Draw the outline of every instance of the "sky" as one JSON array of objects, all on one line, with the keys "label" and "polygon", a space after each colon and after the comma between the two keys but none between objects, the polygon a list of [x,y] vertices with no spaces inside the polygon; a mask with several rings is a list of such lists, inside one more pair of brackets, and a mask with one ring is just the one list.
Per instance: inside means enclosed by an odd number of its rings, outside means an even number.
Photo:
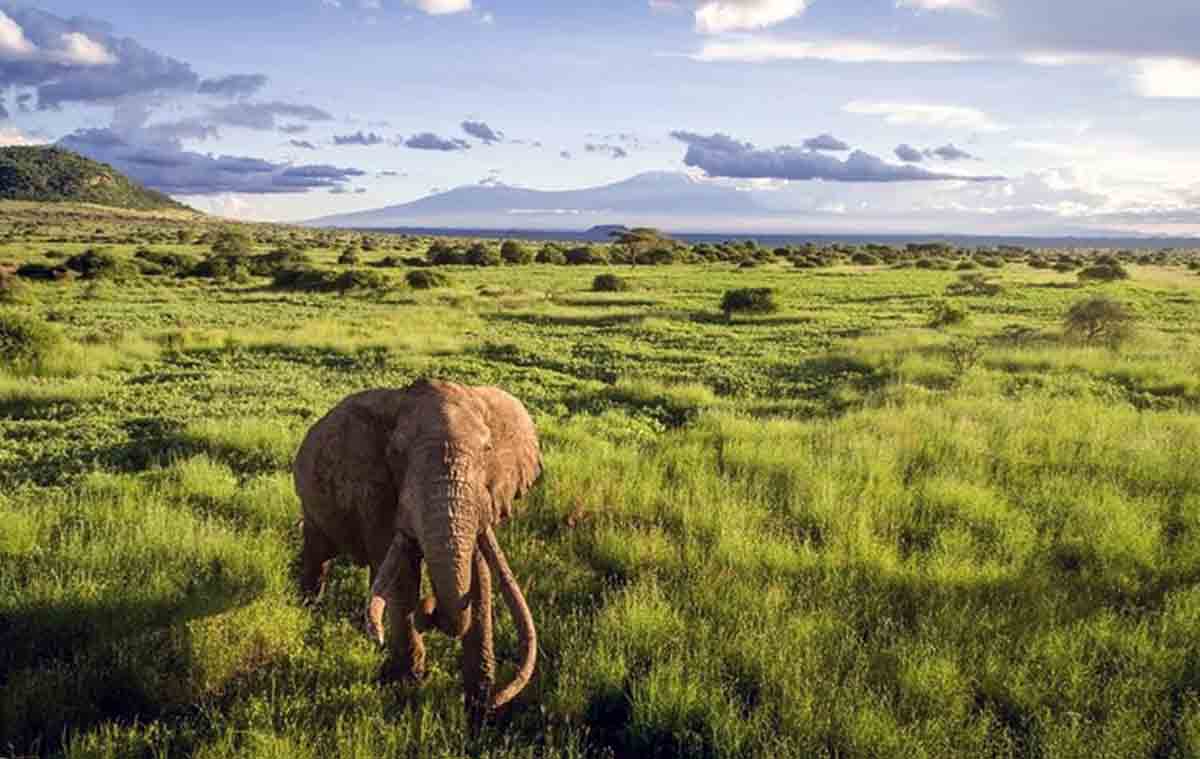
[{"label": "sky", "polygon": [[202,4],[138,0],[46,0],[29,4],[0,0],[0,144],[57,143],[103,161],[202,210],[237,218],[290,221],[402,203],[457,186],[498,183],[540,189],[568,189],[610,183],[647,171],[674,171],[744,190],[788,219],[790,231],[953,232],[1038,235],[1091,233],[1200,235],[1200,4],[1194,0],[681,0],[540,1],[514,0],[208,0]]}]

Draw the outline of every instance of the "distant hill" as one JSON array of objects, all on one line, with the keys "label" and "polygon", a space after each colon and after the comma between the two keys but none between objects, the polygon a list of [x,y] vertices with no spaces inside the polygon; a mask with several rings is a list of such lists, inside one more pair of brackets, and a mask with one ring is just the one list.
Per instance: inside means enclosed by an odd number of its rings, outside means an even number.
[{"label": "distant hill", "polygon": [[180,210],[188,208],[164,194],[144,188],[110,166],[58,147],[40,146],[0,147],[0,199],[49,203],[83,203],[135,210]]},{"label": "distant hill", "polygon": [[497,184],[465,186],[431,195],[408,203],[371,210],[325,217],[306,223],[313,226],[368,228],[406,227],[462,227],[482,229],[511,228],[536,229],[596,229],[605,232],[627,222],[648,226],[669,226],[672,220],[731,218],[762,215],[764,210],[749,193],[708,182],[698,181],[685,174],[672,172],[647,172],[612,184],[572,190],[546,191]]}]

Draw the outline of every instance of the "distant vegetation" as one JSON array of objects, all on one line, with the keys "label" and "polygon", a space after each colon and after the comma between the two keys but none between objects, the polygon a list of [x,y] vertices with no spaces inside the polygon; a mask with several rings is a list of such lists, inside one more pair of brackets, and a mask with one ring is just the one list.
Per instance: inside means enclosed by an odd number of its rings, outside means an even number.
[{"label": "distant vegetation", "polygon": [[187,208],[163,194],[141,187],[110,166],[60,148],[33,146],[0,147],[0,200],[89,203],[126,209],[149,210],[182,209]]}]

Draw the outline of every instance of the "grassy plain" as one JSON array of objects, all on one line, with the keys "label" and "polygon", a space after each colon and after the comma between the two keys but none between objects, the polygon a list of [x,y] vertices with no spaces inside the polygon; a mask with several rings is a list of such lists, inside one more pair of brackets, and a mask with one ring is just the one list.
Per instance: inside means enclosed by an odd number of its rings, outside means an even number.
[{"label": "grassy plain", "polygon": [[[722,264],[631,268],[571,266],[447,267],[453,288],[410,292],[394,270],[395,290],[361,296],[280,292],[258,279],[240,284],[145,276],[126,281],[37,283],[3,310],[47,319],[66,341],[38,369],[0,375],[0,755],[270,757],[386,756],[1181,757],[1200,755],[1200,279],[1183,268],[1133,267],[1130,281],[1079,288],[1074,275],[1011,264],[999,271],[1000,296],[950,298],[972,313],[966,325],[938,330],[927,326],[955,272],[842,266],[804,271],[779,262],[745,270]],[[430,636],[433,677],[419,690],[377,682],[381,654],[355,626],[366,588],[365,572],[343,565],[318,609],[300,607],[294,589],[298,507],[289,476],[290,459],[305,429],[346,393],[374,386],[402,386],[420,375],[502,385],[527,402],[542,431],[547,476],[500,538],[533,606],[541,647],[538,673],[509,720],[468,747],[453,644]],[[1139,316],[1139,334],[1120,351],[1065,343],[1059,321],[1072,302],[1097,291],[1126,301]],[[732,287],[774,287],[780,311],[726,321],[717,306]],[[69,253],[85,246],[26,229],[0,244],[0,261],[40,261],[48,246]],[[616,270],[633,285],[628,293],[590,293],[595,274]],[[511,661],[516,634],[503,616],[497,649]],[[978,340],[976,357],[956,367],[954,345]],[[204,252],[199,246],[158,244],[153,249]],[[338,251],[315,254],[332,269]]]}]

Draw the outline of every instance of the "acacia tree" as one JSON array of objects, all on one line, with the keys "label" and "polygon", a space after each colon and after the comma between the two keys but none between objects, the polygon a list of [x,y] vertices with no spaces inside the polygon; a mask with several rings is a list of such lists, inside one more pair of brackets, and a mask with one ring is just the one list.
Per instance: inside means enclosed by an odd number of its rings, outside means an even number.
[{"label": "acacia tree", "polygon": [[1099,296],[1080,301],[1071,306],[1064,318],[1064,325],[1067,335],[1090,345],[1102,343],[1114,348],[1132,337],[1135,317],[1125,304],[1112,298]]}]

